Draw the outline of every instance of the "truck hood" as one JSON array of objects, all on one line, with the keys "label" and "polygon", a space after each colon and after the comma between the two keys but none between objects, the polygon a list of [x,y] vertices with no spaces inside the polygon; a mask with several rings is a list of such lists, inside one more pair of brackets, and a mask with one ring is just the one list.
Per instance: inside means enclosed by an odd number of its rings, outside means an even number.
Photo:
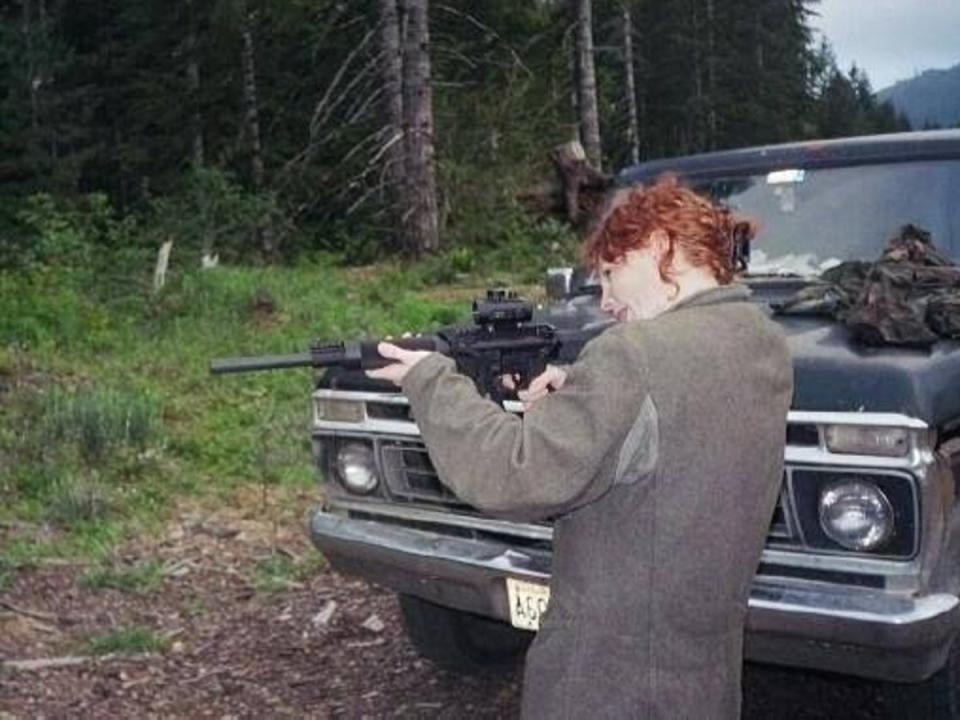
[{"label": "truck hood", "polygon": [[795,388],[792,407],[797,410],[899,413],[920,419],[935,428],[960,418],[960,343],[942,340],[928,350],[891,347],[869,347],[853,343],[847,329],[838,323],[818,318],[773,316],[785,331],[794,360]]},{"label": "truck hood", "polygon": [[[771,300],[780,299],[797,287],[754,287],[754,300],[763,306],[784,330],[794,361],[794,410],[813,411],[898,413],[921,419],[933,428],[960,419],[960,342],[941,341],[928,350],[893,347],[869,347],[854,343],[849,332],[842,325],[824,318],[773,315],[767,306]],[[575,329],[580,328],[586,340],[603,326],[603,315],[595,298],[583,297],[544,309],[540,319],[554,324],[563,333],[575,337]],[[572,347],[565,355],[575,354]]]}]

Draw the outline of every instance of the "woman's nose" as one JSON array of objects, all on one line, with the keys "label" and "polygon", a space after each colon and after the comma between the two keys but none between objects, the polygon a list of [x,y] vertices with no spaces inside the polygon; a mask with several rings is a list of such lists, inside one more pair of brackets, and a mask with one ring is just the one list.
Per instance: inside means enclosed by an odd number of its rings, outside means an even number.
[{"label": "woman's nose", "polygon": [[605,287],[602,292],[601,299],[600,307],[603,312],[613,313],[613,306],[612,299],[609,294]]}]

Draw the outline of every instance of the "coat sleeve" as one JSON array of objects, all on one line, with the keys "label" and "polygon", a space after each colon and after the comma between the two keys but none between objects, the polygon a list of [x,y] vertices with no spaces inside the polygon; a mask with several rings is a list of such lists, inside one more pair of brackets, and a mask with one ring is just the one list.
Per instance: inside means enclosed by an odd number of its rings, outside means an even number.
[{"label": "coat sleeve", "polygon": [[492,515],[531,520],[561,514],[599,498],[613,485],[617,454],[647,395],[645,371],[639,354],[615,327],[589,343],[569,370],[565,387],[539,400],[522,418],[507,411],[479,395],[470,379],[456,372],[454,360],[440,355],[430,355],[409,371],[402,383],[431,458],[443,482],[462,500]]}]

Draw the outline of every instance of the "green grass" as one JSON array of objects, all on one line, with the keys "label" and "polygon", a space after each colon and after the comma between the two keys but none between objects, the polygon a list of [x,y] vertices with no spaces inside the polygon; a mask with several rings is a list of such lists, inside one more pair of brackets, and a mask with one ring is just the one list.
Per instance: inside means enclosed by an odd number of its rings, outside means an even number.
[{"label": "green grass", "polygon": [[0,568],[6,567],[10,572],[47,558],[70,561],[101,562],[108,557],[118,541],[131,529],[122,523],[110,520],[80,522],[67,531],[50,531],[39,534],[8,539],[0,550]]},{"label": "green grass", "polygon": [[293,558],[279,552],[274,553],[260,561],[254,569],[252,581],[254,588],[261,592],[270,593],[289,589],[291,584],[307,581],[326,565],[326,561],[319,552],[312,551],[303,557]]},{"label": "green grass", "polygon": [[[0,551],[0,577],[10,577],[17,568],[43,557],[78,558],[99,563],[118,542],[161,524],[178,496],[219,498],[242,486],[307,489],[317,482],[307,433],[313,372],[306,369],[211,377],[208,362],[217,357],[304,351],[314,339],[362,339],[417,331],[469,320],[468,291],[436,283],[454,278],[466,286],[482,288],[491,277],[477,273],[481,258],[464,249],[415,265],[394,264],[348,271],[324,262],[296,267],[245,268],[221,267],[212,271],[170,272],[167,285],[159,294],[89,291],[87,275],[76,280],[65,268],[0,276],[0,463],[10,470],[0,477],[0,519],[44,527],[42,534],[14,531]],[[286,567],[281,558],[256,571],[264,587],[297,579],[300,567]],[[111,575],[103,570],[94,584],[138,587],[145,581]]]},{"label": "green grass", "polygon": [[137,626],[129,626],[90,638],[87,643],[87,652],[93,655],[101,655],[113,653],[127,654],[150,653],[162,653],[169,647],[168,639],[149,629]]},{"label": "green grass", "polygon": [[156,562],[146,562],[127,567],[119,567],[109,566],[96,568],[84,574],[80,580],[81,584],[93,588],[107,588],[114,589],[129,593],[146,593],[156,588],[162,580],[161,565]]},{"label": "green grass", "polygon": [[94,478],[66,477],[53,485],[48,493],[45,506],[45,515],[48,520],[62,527],[71,528],[84,523],[96,523],[109,517],[111,507],[110,490],[105,485]]},{"label": "green grass", "polygon": [[142,450],[157,442],[159,427],[159,409],[156,401],[149,394],[124,392],[113,389],[82,389],[69,392],[55,387],[43,400],[39,412],[41,420],[34,440],[42,450],[67,444],[75,447],[85,460],[92,463],[102,460],[107,454],[123,449]]},{"label": "green grass", "polygon": [[280,591],[288,588],[290,584],[294,582],[295,568],[294,561],[285,555],[274,554],[260,561],[255,568],[252,581],[254,588],[261,592],[271,593]]},{"label": "green grass", "polygon": [[0,592],[2,592],[8,588],[13,582],[15,567],[7,558],[0,556]]}]

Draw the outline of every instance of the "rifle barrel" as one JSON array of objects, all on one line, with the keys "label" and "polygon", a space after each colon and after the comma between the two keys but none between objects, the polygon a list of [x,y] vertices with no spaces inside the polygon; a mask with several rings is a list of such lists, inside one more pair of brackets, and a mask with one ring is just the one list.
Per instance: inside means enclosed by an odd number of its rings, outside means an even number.
[{"label": "rifle barrel", "polygon": [[285,355],[274,355],[251,357],[219,358],[211,361],[210,370],[212,374],[238,373],[276,369],[284,369],[296,367],[307,367],[313,365],[311,352]]}]

